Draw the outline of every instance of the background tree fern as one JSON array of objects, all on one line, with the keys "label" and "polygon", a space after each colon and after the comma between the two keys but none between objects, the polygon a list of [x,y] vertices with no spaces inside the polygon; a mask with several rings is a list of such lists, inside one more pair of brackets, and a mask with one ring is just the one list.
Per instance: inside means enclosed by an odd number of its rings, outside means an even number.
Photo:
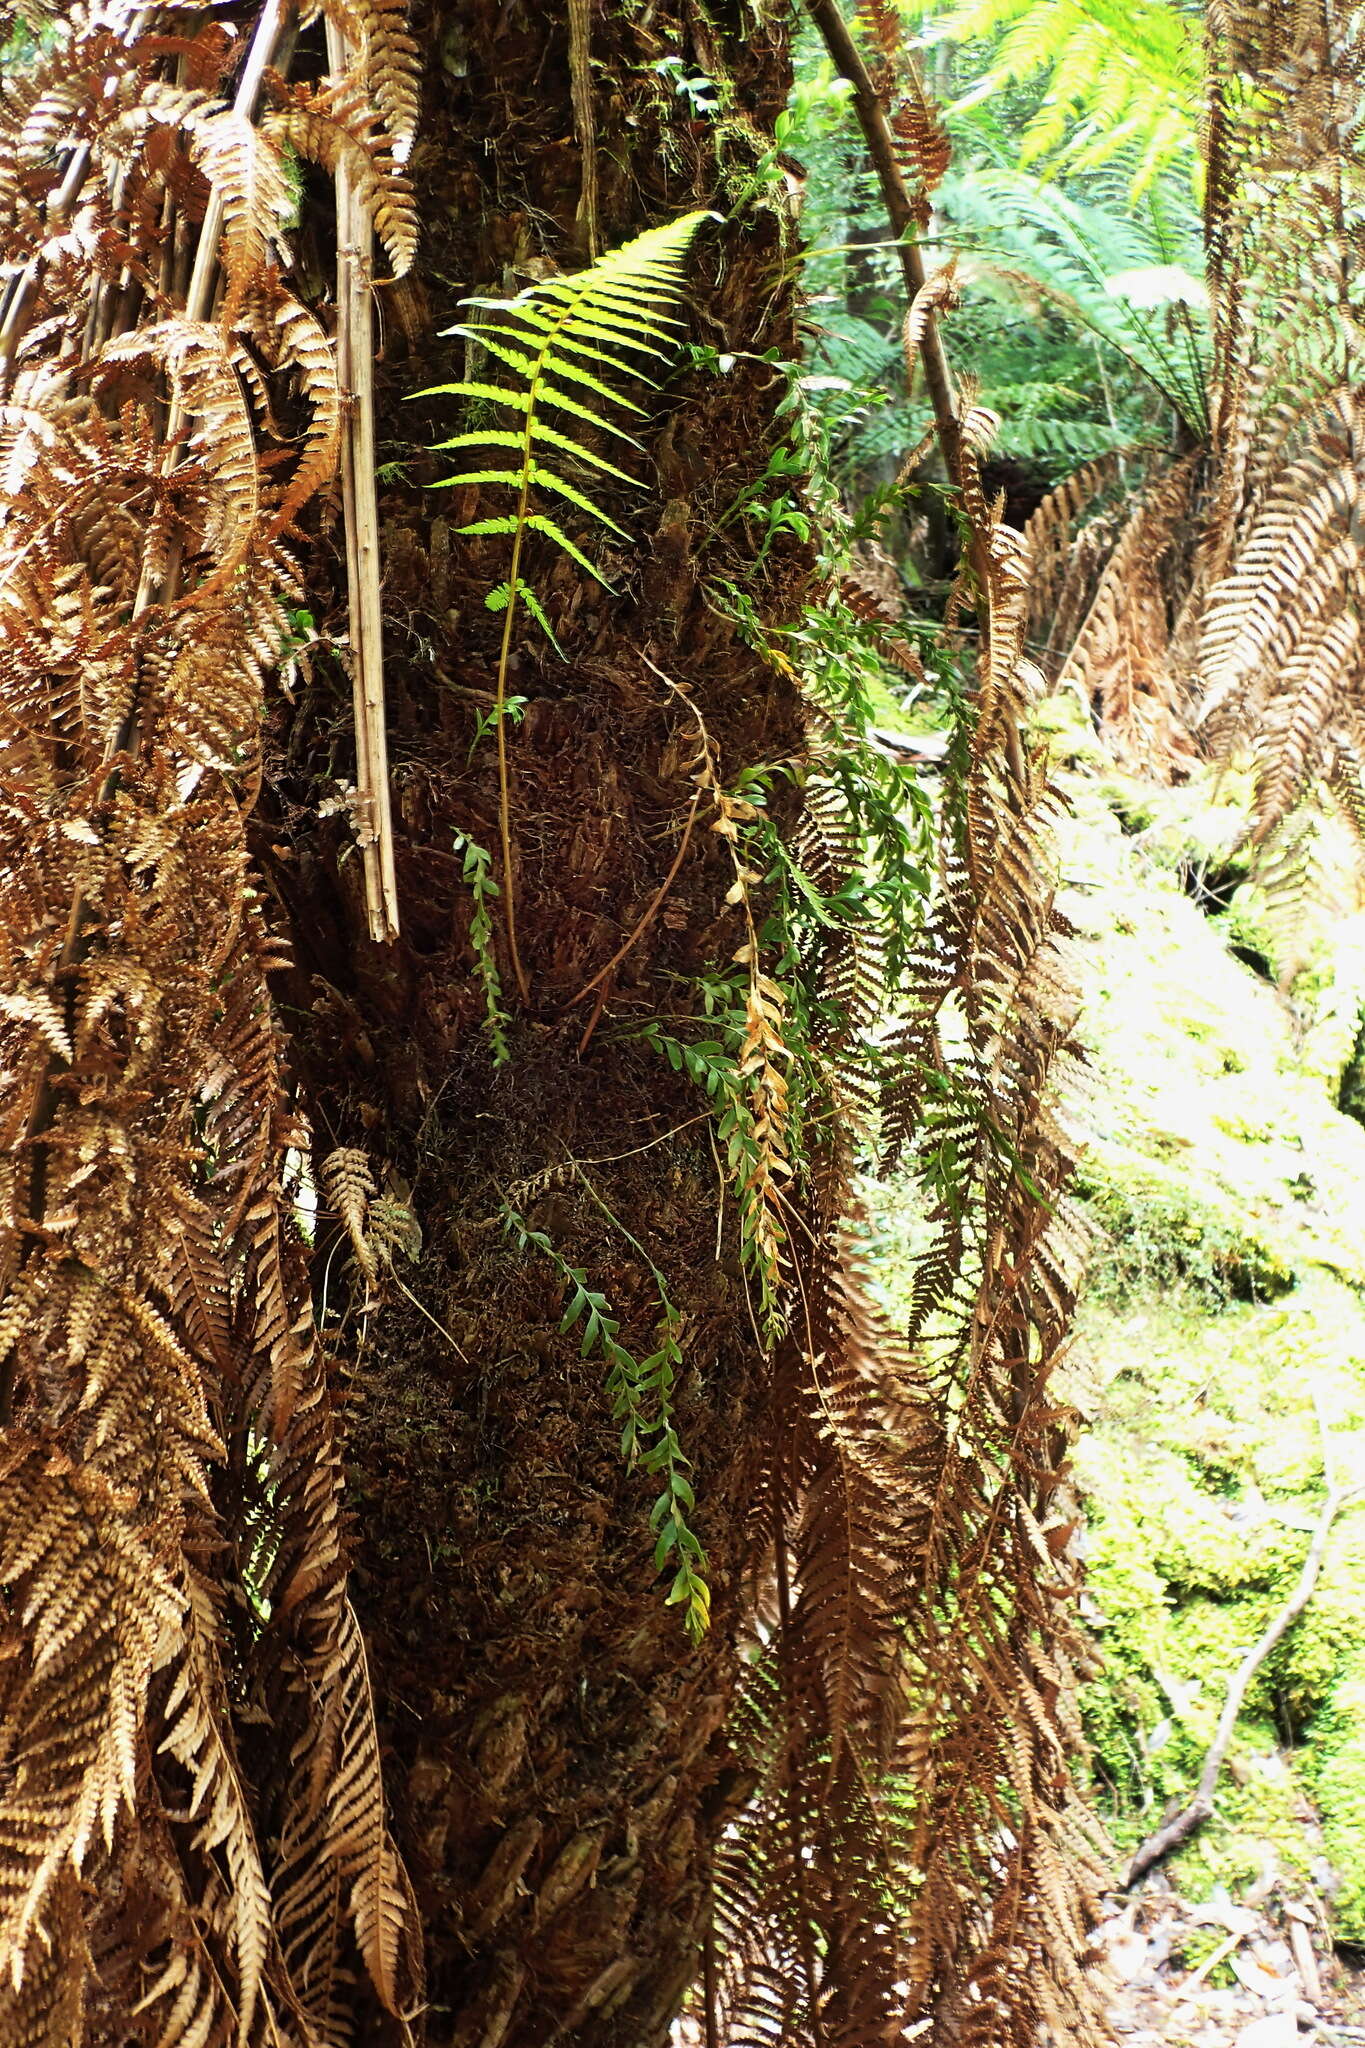
[{"label": "background tree fern", "polygon": [[990,45],[990,63],[951,113],[990,99],[1009,87],[1044,86],[1024,127],[1016,161],[1078,171],[1092,168],[1136,149],[1130,165],[1134,191],[1140,191],[1166,167],[1191,163],[1191,142],[1200,106],[1202,80],[1198,16],[1162,0],[1002,0],[910,0],[913,12],[935,16],[932,37]]},{"label": "background tree fern", "polygon": [[1084,197],[1008,166],[978,166],[946,182],[942,202],[988,285],[1014,296],[1037,295],[1122,358],[1178,414],[1191,438],[1203,438],[1208,424],[1209,320],[1197,213],[1175,179],[1153,180],[1135,202],[1125,191],[1121,164],[1090,180]]}]

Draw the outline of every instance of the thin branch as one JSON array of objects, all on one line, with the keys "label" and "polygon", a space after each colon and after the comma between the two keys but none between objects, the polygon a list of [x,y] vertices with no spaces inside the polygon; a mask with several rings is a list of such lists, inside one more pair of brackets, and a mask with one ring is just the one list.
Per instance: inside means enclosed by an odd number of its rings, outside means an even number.
[{"label": "thin branch", "polygon": [[[854,106],[879,183],[895,238],[908,296],[912,309],[928,282],[918,237],[914,206],[896,156],[895,143],[884,106],[836,0],[807,0],[807,5],[836,69],[852,87]],[[937,321],[931,309],[925,315],[918,339],[918,348],[947,470],[954,484],[960,485],[962,476],[962,445],[957,397]]]},{"label": "thin branch", "polygon": [[[959,403],[935,310],[937,301],[935,282],[926,274],[913,202],[898,161],[887,111],[841,12],[840,0],[807,0],[807,6],[837,70],[853,88],[853,103],[880,186],[900,258],[908,302],[905,330],[906,346],[917,350],[924,372],[938,439],[949,478],[962,501],[967,471]],[[989,553],[983,537],[972,520],[966,540],[966,553],[979,589],[982,654],[989,650],[993,587]],[[1012,780],[1016,786],[1022,781],[1022,758],[1017,735],[1011,731],[1007,738]],[[904,59],[923,95],[913,59],[905,52]]]},{"label": "thin branch", "polygon": [[[343,153],[336,170],[338,249],[337,314],[337,375],[343,398],[342,472],[356,753],[357,835],[360,844],[369,935],[377,943],[392,941],[400,933],[386,734],[374,413],[373,226],[361,194],[354,187]],[[339,84],[350,64],[350,48],[331,18],[326,23],[329,70]]]},{"label": "thin branch", "polygon": [[1215,1789],[1249,1688],[1256,1673],[1311,1600],[1320,1573],[1333,1523],[1343,1509],[1365,1496],[1365,1485],[1343,1488],[1336,1483],[1327,1429],[1319,1412],[1323,1438],[1323,1460],[1328,1489],[1297,1583],[1253,1647],[1247,1652],[1231,1681],[1193,1798],[1180,1812],[1146,1838],[1136,1851],[1126,1876],[1126,1887],[1133,1887],[1151,1868],[1184,1843],[1213,1814]]},{"label": "thin branch", "polygon": [[699,787],[694,794],[679,846],[669,869],[651,901],[627,938],[612,957],[566,1005],[566,1010],[573,1008],[604,981],[625,958],[642,937],[663,903],[683,862],[689,845],[697,812],[703,792]]}]

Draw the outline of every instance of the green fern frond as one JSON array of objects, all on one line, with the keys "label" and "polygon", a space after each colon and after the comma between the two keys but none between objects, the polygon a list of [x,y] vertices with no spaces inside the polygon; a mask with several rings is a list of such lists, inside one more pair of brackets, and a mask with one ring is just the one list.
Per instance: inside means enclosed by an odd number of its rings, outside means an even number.
[{"label": "green fern frond", "polygon": [[1013,296],[1031,289],[1125,358],[1180,413],[1197,437],[1207,433],[1210,332],[1208,293],[1202,278],[1199,222],[1191,207],[1165,180],[1149,186],[1138,210],[1114,193],[1116,203],[1082,202],[1025,172],[980,165],[968,176],[945,180],[941,205],[958,228],[977,231],[973,252],[984,280],[1003,286]]},{"label": "green fern frond", "polygon": [[[528,612],[550,641],[560,659],[565,659],[563,651],[534,590],[523,581],[519,581],[516,597],[525,605]],[[498,615],[506,609],[511,597],[511,584],[504,580],[490,591],[485,600],[488,609]]]},{"label": "green fern frond", "polygon": [[[444,332],[463,338],[514,375],[507,385],[466,377],[413,395],[422,397],[449,395],[520,413],[520,427],[469,425],[437,448],[512,450],[521,460],[471,468],[439,480],[437,487],[501,488],[512,494],[511,510],[469,521],[456,530],[467,537],[507,536],[512,542],[509,573],[485,598],[489,609],[504,616],[493,713],[498,747],[504,907],[509,950],[523,999],[530,995],[516,945],[505,719],[507,673],[519,600],[554,643],[545,614],[521,572],[526,536],[539,533],[601,584],[611,587],[580,545],[538,501],[548,492],[625,540],[626,530],[577,484],[539,457],[548,448],[628,485],[631,475],[589,447],[579,433],[545,422],[546,410],[565,415],[635,447],[641,446],[603,407],[644,417],[644,408],[620,388],[625,381],[658,386],[654,365],[671,360],[682,324],[669,310],[683,295],[685,256],[701,222],[719,217],[698,209],[603,254],[581,273],[539,280],[510,301],[476,296],[463,303],[494,316],[481,323],[457,323]],[[603,405],[588,404],[578,393],[588,392]]]},{"label": "green fern frond", "polygon": [[[634,481],[629,474],[594,451],[585,448],[570,437],[537,419],[530,422],[531,439],[570,452],[600,471],[629,484]],[[482,429],[458,434],[436,445],[436,451],[443,452],[466,446],[497,446],[522,449],[524,434],[507,430]],[[449,484],[453,479],[441,479],[433,487]]]},{"label": "green fern frond", "polygon": [[1129,158],[1135,197],[1166,169],[1198,172],[1194,137],[1203,97],[1202,59],[1198,23],[1167,0],[911,0],[910,13],[937,18],[931,37],[994,45],[992,63],[970,92],[947,112],[957,117],[1007,91],[1041,81],[1045,89],[1023,132],[1019,163],[1086,171],[1123,155]]}]

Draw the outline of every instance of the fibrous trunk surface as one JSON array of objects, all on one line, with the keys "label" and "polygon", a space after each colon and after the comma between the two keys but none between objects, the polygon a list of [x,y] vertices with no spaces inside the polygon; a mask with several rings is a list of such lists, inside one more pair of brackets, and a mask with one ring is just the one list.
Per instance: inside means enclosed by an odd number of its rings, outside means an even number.
[{"label": "fibrous trunk surface", "polygon": [[[782,34],[742,5],[589,8],[598,234],[601,247],[723,194],[734,216],[698,240],[684,338],[713,353],[684,356],[639,423],[648,496],[619,512],[641,545],[602,553],[607,592],[549,549],[532,568],[563,658],[524,620],[508,687],[520,715],[507,726],[517,929],[532,1001],[511,1024],[511,1061],[495,1068],[484,1020],[461,847],[499,845],[497,773],[488,727],[500,624],[482,600],[507,571],[505,541],[460,539],[452,529],[493,509],[473,489],[429,491],[446,461],[424,451],[462,425],[453,400],[408,395],[470,372],[463,341],[441,337],[464,293],[509,291],[586,255],[582,149],[574,131],[569,10],[445,0],[416,13],[425,71],[421,136],[411,164],[424,240],[415,278],[386,297],[378,392],[389,716],[403,938],[392,948],[370,942],[345,820],[318,817],[318,796],[348,772],[344,677],[321,660],[301,716],[279,722],[258,844],[295,951],[291,1017],[297,1065],[320,1146],[359,1145],[421,1223],[423,1254],[364,1334],[349,1425],[354,1584],[380,1710],[395,1828],[425,1919],[434,2043],[659,2042],[698,1963],[711,1846],[742,1791],[724,1737],[743,1569],[758,1541],[751,1496],[771,1387],[740,1279],[732,1204],[723,1217],[705,1098],[637,1036],[643,1020],[698,1010],[697,976],[729,960],[744,934],[724,840],[699,823],[661,906],[617,969],[575,1001],[642,920],[676,856],[692,804],[701,725],[723,777],[801,750],[795,690],[744,645],[716,593],[753,564],[745,526],[719,523],[764,465],[795,339],[780,176],[757,171],[788,82]],[[654,1575],[647,1514],[658,1485],[625,1469],[599,1362],[562,1331],[564,1279],[548,1257],[515,1249],[500,1223],[511,1204],[607,1297],[635,1356],[653,1351],[662,1313],[656,1266],[683,1321],[677,1408],[714,1585],[715,1628],[695,1649]],[[791,615],[811,571],[804,548],[787,540],[747,587],[763,614]],[[340,585],[326,534],[316,546],[309,590],[321,629],[343,630]],[[699,121],[676,82],[706,75],[723,111]],[[350,1285],[338,1252],[330,1280],[334,1304]]]}]

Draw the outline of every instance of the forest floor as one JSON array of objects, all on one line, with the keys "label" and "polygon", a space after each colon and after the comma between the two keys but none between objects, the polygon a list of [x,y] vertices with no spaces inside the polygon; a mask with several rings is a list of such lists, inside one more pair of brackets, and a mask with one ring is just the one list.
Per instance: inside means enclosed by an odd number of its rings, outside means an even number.
[{"label": "forest floor", "polygon": [[[1116,1900],[1098,1935],[1116,1985],[1111,2015],[1120,2048],[1297,2048],[1360,2048],[1365,2042],[1365,1978],[1331,1953],[1322,1925],[1217,1898],[1199,1905],[1186,1899],[1165,1880],[1150,1881],[1139,1897]],[[1191,1968],[1185,1954],[1211,1931],[1219,1938],[1204,1964]]]},{"label": "forest floor", "polygon": [[[1105,1665],[1084,1703],[1098,1768],[1097,1795],[1123,1864],[1136,1843],[1188,1797],[1234,1669],[1291,1585],[1321,1500],[1324,1455],[1347,1481],[1365,1477],[1365,1132],[1357,1114],[1365,988],[1365,923],[1356,910],[1350,849],[1323,828],[1311,847],[1311,889],[1267,898],[1238,848],[1249,792],[1228,778],[1165,790],[1115,773],[1059,709],[1059,748],[1072,756],[1074,814],[1062,904],[1082,935],[1076,952],[1095,1079],[1081,1192],[1099,1239],[1080,1319],[1086,1350],[1077,1396],[1089,1419],[1076,1464],[1089,1515],[1089,1616]],[[1117,1893],[1102,1935],[1118,1988],[1113,2019],[1124,2048],[1365,2048],[1365,1979],[1351,1964],[1365,1930],[1365,1513],[1356,1510],[1336,1525],[1315,1600],[1252,1689],[1207,1829],[1133,1896]]]}]

